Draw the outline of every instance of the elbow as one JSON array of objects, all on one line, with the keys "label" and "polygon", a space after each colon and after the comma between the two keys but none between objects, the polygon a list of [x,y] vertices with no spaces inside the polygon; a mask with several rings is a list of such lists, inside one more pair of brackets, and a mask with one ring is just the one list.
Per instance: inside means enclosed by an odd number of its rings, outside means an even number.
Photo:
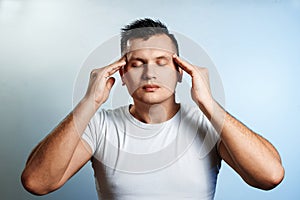
[{"label": "elbow", "polygon": [[285,171],[283,167],[281,165],[277,171],[276,169],[276,171],[271,177],[269,181],[269,186],[270,187],[266,188],[266,190],[270,190],[274,188],[280,184],[284,178]]},{"label": "elbow", "polygon": [[25,190],[26,190],[32,194],[35,195],[40,196],[45,195],[55,190],[49,187],[43,185],[40,181],[36,180],[31,176],[33,175],[29,175],[24,171],[21,176],[21,182]]},{"label": "elbow", "polygon": [[283,167],[280,165],[281,166],[276,169],[277,170],[273,170],[263,182],[263,184],[259,184],[259,186],[258,188],[265,190],[271,190],[273,189],[281,183],[284,178],[285,171]]}]

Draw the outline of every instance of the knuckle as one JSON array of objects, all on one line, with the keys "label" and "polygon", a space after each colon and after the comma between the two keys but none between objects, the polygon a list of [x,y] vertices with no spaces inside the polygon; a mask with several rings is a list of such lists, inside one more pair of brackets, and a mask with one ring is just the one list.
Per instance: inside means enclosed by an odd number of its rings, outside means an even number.
[{"label": "knuckle", "polygon": [[90,73],[90,78],[96,78],[97,77],[99,72],[98,69],[93,69]]},{"label": "knuckle", "polygon": [[209,72],[208,68],[203,68],[204,73],[206,74],[210,73]]},{"label": "knuckle", "polygon": [[203,72],[204,73],[208,73],[208,71],[209,71],[207,67],[198,67],[199,71]]}]

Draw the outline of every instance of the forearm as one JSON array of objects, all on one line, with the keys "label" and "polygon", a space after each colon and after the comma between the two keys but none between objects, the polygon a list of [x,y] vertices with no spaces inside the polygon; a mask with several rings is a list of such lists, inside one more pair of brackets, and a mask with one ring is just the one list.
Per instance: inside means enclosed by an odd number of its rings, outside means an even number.
[{"label": "forearm", "polygon": [[87,91],[84,98],[68,116],[42,141],[34,150],[29,157],[21,177],[23,186],[28,190],[36,194],[45,194],[58,188],[63,184],[86,163],[91,156],[91,149],[84,145],[89,145],[84,142],[79,144],[82,135],[92,117],[101,105],[107,100],[110,91],[115,81],[115,79],[111,76],[126,64],[125,58],[122,58],[117,61],[105,67],[92,70]]},{"label": "forearm", "polygon": [[29,157],[22,175],[22,180],[27,182],[28,185],[38,183],[42,187],[48,188],[55,187],[59,182],[63,176],[68,166],[74,152],[80,140],[82,134],[87,125],[94,114],[96,109],[90,106],[89,102],[86,100],[82,100],[76,107],[45,139],[41,141],[38,145],[32,152]]},{"label": "forearm", "polygon": [[278,182],[283,172],[283,170],[280,157],[276,149],[267,140],[255,133],[224,110],[218,103],[211,99],[210,104],[202,105],[201,108],[210,120],[215,128],[221,133],[220,137],[233,163],[236,170],[241,172],[242,177],[247,180],[251,180],[249,184],[259,187],[259,183],[265,184],[263,187],[267,188],[267,184]]},{"label": "forearm", "polygon": [[284,174],[284,170],[281,164],[280,156],[274,147],[266,140],[252,131],[225,111],[213,98],[210,88],[208,70],[209,69],[195,66],[183,60],[176,55],[172,56],[176,63],[192,77],[192,85],[191,94],[193,99],[212,124],[218,133],[221,133],[221,142],[219,148],[219,152],[223,159],[239,173],[249,184],[263,189],[267,189],[271,188],[275,185],[279,184],[282,179]]}]

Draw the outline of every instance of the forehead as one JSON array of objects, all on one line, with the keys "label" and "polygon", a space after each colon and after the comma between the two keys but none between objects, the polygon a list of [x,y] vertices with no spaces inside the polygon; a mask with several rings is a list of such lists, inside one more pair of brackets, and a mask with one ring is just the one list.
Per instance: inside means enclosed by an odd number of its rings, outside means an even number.
[{"label": "forehead", "polygon": [[145,60],[162,59],[171,59],[172,55],[173,54],[169,52],[171,51],[160,50],[162,49],[146,48],[148,49],[141,49],[129,52],[128,54],[127,52],[127,59],[130,60]]},{"label": "forehead", "polygon": [[128,40],[127,45],[127,53],[142,52],[140,51],[154,49],[158,51],[159,50],[162,52],[176,53],[176,50],[174,45],[171,40],[168,36],[164,34],[159,34],[161,35],[156,35],[152,36],[146,40],[142,38],[139,38]]}]

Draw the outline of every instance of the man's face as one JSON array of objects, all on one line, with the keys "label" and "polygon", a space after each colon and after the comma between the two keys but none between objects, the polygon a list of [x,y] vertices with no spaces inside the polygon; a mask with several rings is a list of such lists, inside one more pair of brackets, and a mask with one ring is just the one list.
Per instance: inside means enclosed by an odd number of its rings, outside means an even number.
[{"label": "man's face", "polygon": [[133,39],[128,42],[128,51],[126,55],[127,59],[127,63],[122,72],[122,80],[126,85],[130,94],[134,100],[149,104],[156,104],[161,103],[173,97],[177,82],[181,77],[182,71],[176,69],[172,56],[172,55],[177,52],[170,38],[163,34],[155,35],[146,40],[142,39]]}]

